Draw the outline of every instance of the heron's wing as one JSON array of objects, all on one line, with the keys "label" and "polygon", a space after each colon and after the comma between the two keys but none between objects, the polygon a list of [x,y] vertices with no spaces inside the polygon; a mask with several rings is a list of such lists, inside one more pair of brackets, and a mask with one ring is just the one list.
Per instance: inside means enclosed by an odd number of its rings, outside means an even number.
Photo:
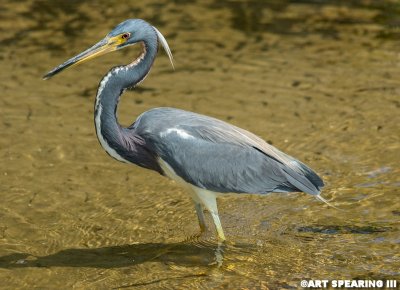
[{"label": "heron's wing", "polygon": [[262,153],[270,159],[272,159],[280,164],[280,168],[284,171],[287,178],[290,183],[302,191],[314,194],[318,194],[320,190],[324,185],[322,179],[311,169],[306,165],[298,160],[282,152],[259,137],[248,131],[221,121],[219,122],[223,123],[223,127],[217,126],[211,126],[212,129],[201,127],[197,127],[201,129],[203,138],[206,137],[216,142],[234,142],[244,147],[248,147],[249,146],[257,150]]},{"label": "heron's wing", "polygon": [[275,148],[253,134],[249,132],[219,120],[192,113],[185,116],[185,122],[174,125],[170,124],[156,135],[149,135],[159,157],[169,164],[176,174],[188,182],[199,187],[218,192],[236,192],[263,193],[275,191],[302,191],[312,194],[319,194],[319,188],[323,186],[322,180],[310,169],[305,165]]}]

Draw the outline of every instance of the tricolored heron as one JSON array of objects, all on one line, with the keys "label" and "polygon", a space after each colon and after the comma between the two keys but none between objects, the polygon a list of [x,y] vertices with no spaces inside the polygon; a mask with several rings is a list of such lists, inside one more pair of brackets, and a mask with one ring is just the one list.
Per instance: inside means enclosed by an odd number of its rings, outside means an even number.
[{"label": "tricolored heron", "polygon": [[194,202],[202,233],[206,228],[204,208],[210,212],[220,240],[226,240],[219,218],[216,197],[228,193],[251,193],[266,194],[272,192],[306,192],[324,201],[319,192],[324,185],[321,178],[311,169],[301,162],[277,149],[250,132],[214,118],[174,108],[156,108],[142,113],[132,125],[126,128],[121,126],[118,122],[116,113],[119,99],[125,89],[138,85],[148,74],[153,64],[160,43],[168,55],[173,66],[173,61],[170,49],[163,35],[154,27],[145,21],[138,19],[130,19],[119,24],[103,39],[95,45],[60,65],[45,75],[44,79],[50,78],[64,69],[109,52],[124,48],[138,43],[142,43],[142,54],[128,65],[114,67],[104,76],[99,85],[95,103],[95,125],[97,136],[102,146],[111,157],[123,162],[132,163],[157,172],[176,181],[188,190]]}]

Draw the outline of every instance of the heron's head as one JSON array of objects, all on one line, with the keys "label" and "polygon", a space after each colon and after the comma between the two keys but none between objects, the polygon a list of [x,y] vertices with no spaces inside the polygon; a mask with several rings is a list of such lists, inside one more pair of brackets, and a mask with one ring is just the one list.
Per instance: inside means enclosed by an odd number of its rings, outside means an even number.
[{"label": "heron's head", "polygon": [[100,41],[88,49],[66,61],[49,72],[42,78],[47,79],[69,67],[82,63],[86,61],[105,54],[114,51],[133,45],[140,42],[146,42],[147,45],[153,45],[157,46],[160,43],[168,55],[171,63],[173,67],[173,61],[172,54],[168,45],[168,44],[162,34],[154,27],[145,21],[140,19],[129,19],[119,24]]}]

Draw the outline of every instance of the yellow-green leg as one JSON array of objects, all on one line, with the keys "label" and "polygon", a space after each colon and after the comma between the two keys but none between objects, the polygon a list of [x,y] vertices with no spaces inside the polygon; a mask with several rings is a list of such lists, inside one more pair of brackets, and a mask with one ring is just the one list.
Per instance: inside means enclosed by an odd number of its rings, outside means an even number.
[{"label": "yellow-green leg", "polygon": [[217,194],[208,190],[197,188],[194,188],[195,196],[194,201],[200,201],[201,205],[199,207],[201,213],[200,215],[197,205],[196,207],[196,211],[198,215],[200,227],[204,226],[205,229],[205,224],[204,215],[202,209],[202,205],[209,211],[212,217],[214,224],[216,228],[219,240],[222,241],[226,240],[221,223],[218,213],[217,202],[216,200]]}]

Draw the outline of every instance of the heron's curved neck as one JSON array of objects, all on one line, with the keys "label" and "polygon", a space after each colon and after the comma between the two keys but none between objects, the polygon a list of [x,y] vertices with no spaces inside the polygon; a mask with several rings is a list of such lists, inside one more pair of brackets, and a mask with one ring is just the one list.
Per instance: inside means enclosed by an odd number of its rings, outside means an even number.
[{"label": "heron's curved neck", "polygon": [[120,157],[126,148],[122,145],[126,143],[126,129],[121,126],[118,122],[117,113],[118,102],[120,97],[126,88],[133,87],[142,81],[148,74],[156,56],[158,47],[157,45],[150,46],[144,41],[142,45],[143,49],[141,55],[129,65],[115,67],[109,71],[99,84],[98,92],[96,97],[95,108],[95,120],[96,132],[100,142],[104,149],[113,157],[121,161],[127,161]]},{"label": "heron's curved neck", "polygon": [[144,80],[151,68],[157,53],[157,47],[148,46],[144,41],[142,44],[142,52],[138,58],[128,65],[115,67],[110,70],[103,78],[100,83],[98,89],[95,106],[96,111],[100,105],[104,111],[111,110],[112,113],[116,113],[116,111],[120,97],[125,89],[136,86],[139,83]]}]

